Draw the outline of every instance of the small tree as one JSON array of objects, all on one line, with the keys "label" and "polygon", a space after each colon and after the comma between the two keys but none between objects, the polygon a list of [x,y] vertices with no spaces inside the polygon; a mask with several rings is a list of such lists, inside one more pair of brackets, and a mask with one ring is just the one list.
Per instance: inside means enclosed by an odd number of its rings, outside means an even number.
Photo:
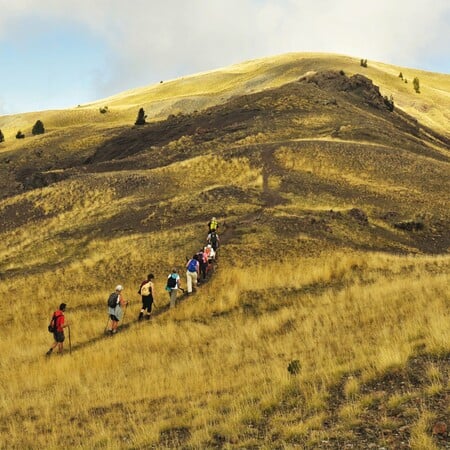
[{"label": "small tree", "polygon": [[414,89],[416,93],[420,93],[420,83],[418,78],[416,76],[413,81],[413,83]]},{"label": "small tree", "polygon": [[391,112],[394,111],[394,100],[392,94],[389,99],[387,96],[384,96],[384,102],[387,107]]},{"label": "small tree", "polygon": [[140,108],[138,114],[135,124],[136,125],[142,125],[146,123],[145,118],[146,120],[147,115],[145,115],[145,112],[143,108]]},{"label": "small tree", "polygon": [[361,59],[360,61],[360,65],[363,67],[367,68],[367,59]]},{"label": "small tree", "polygon": [[400,79],[403,79],[403,75],[401,71],[398,76]]},{"label": "small tree", "polygon": [[109,111],[108,106],[103,106],[105,107],[100,107],[99,110],[100,113],[103,114],[107,113]]},{"label": "small tree", "polygon": [[19,130],[16,135],[16,139],[21,139],[25,138],[25,135]]},{"label": "small tree", "polygon": [[32,129],[32,133],[33,135],[44,134],[45,132],[44,125],[42,121],[39,120],[38,119]]},{"label": "small tree", "polygon": [[5,138],[4,140],[4,136],[1,130],[0,131],[0,143],[4,142]]}]

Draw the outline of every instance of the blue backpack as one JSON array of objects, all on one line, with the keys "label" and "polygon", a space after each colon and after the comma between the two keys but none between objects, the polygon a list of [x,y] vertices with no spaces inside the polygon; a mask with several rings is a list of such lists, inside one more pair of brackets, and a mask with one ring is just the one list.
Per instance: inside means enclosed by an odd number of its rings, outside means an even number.
[{"label": "blue backpack", "polygon": [[194,259],[190,259],[192,260],[190,261],[187,269],[189,272],[196,272],[197,266],[198,261]]}]

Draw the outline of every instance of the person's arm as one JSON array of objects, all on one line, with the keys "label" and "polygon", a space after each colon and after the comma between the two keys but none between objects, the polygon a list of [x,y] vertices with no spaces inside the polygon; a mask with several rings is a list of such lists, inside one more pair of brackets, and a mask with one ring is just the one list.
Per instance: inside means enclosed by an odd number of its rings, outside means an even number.
[{"label": "person's arm", "polygon": [[119,303],[121,307],[128,305],[128,300],[127,302],[121,294],[119,296]]},{"label": "person's arm", "polygon": [[68,321],[66,323],[65,318],[65,316],[64,315],[60,315],[56,317],[55,322],[55,327],[57,331],[62,330],[70,325]]}]

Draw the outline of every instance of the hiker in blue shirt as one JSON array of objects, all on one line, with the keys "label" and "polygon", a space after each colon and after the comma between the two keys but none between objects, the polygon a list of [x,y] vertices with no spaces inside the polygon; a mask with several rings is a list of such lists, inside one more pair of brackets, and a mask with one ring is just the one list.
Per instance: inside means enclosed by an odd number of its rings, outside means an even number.
[{"label": "hiker in blue shirt", "polygon": [[193,289],[193,285],[197,285],[198,283],[198,278],[200,267],[199,261],[197,259],[195,254],[187,263],[186,266],[187,272],[186,270],[187,284],[187,293],[188,295],[192,293]]}]

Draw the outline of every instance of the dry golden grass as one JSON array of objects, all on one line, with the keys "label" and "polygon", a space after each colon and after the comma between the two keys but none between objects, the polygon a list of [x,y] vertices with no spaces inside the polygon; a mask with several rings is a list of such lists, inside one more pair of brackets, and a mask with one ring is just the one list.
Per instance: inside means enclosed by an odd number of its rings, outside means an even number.
[{"label": "dry golden grass", "polygon": [[[448,360],[450,336],[449,255],[422,255],[411,237],[394,229],[378,216],[392,205],[401,213],[410,214],[420,202],[420,215],[445,220],[447,164],[372,140],[331,139],[322,129],[333,125],[328,114],[310,115],[274,130],[263,126],[232,141],[207,142],[194,157],[176,159],[197,146],[194,136],[178,137],[159,150],[169,161],[154,168],[152,148],[139,155],[139,168],[103,169],[97,173],[80,170],[75,177],[0,200],[0,212],[10,220],[0,231],[4,244],[0,250],[0,344],[3,352],[0,361],[0,415],[1,449],[60,448],[62,433],[67,448],[316,448],[325,443],[331,448],[343,448],[346,444],[395,446],[388,438],[399,432],[413,449],[438,448],[437,438],[431,435],[430,426],[450,413],[442,400],[450,392]],[[342,56],[290,54],[138,89],[71,110],[0,118],[0,126],[8,138],[5,149],[20,161],[29,158],[27,146],[57,155],[85,154],[134,121],[137,108],[144,105],[154,120],[179,110],[185,112],[224,101],[231,95],[278,85],[296,79],[307,71],[340,67],[348,73],[360,72],[359,60]],[[168,301],[164,278],[177,265],[183,278],[184,259],[203,245],[210,210],[228,223],[217,269],[211,279],[174,310],[164,311]],[[63,300],[67,305],[72,351],[47,359],[44,355],[52,339],[45,329],[53,311]],[[440,103],[428,120],[436,129],[443,128],[449,76],[420,73],[423,103]],[[398,84],[397,72],[406,69],[369,62],[367,74],[411,110],[418,107],[411,99],[412,84]],[[124,296],[131,301],[120,333],[112,338],[104,336],[107,296],[118,282],[125,286]],[[147,272],[155,273],[157,313],[152,322],[136,323],[141,303],[136,289]],[[39,117],[49,129],[48,134],[19,142],[11,138],[18,126],[30,128]],[[345,214],[354,206],[364,208],[370,219],[366,226],[352,221]],[[310,180],[332,189],[307,191]],[[299,373],[292,375],[287,366],[298,360]],[[110,107],[107,115],[97,112],[105,103]],[[370,428],[372,434],[358,435],[360,428]],[[274,108],[290,108],[285,99]],[[332,220],[330,210],[342,215]],[[272,144],[273,155],[263,149]],[[6,163],[2,173],[10,177]],[[409,382],[413,370],[416,382]]]},{"label": "dry golden grass", "polygon": [[[177,309],[161,315],[151,324],[135,324],[113,339],[103,339],[102,334],[106,319],[104,302],[111,284],[111,255],[123,262],[120,281],[126,286],[125,294],[135,301],[134,289],[143,270],[138,252],[144,240],[129,236],[107,242],[95,241],[90,244],[90,255],[79,257],[63,269],[18,277],[2,284],[0,294],[15,300],[2,305],[1,341],[4,349],[0,371],[3,380],[1,428],[9,435],[9,448],[37,447],[54,448],[58,446],[58,429],[63,427],[69,447],[129,448],[166,442],[167,446],[188,445],[194,448],[208,447],[217,435],[232,444],[250,445],[260,441],[252,433],[276,436],[279,443],[311,442],[328,413],[327,397],[343,373],[361,372],[360,378],[349,378],[344,386],[345,395],[338,417],[349,431],[360,422],[359,385],[403,365],[419,345],[436,354],[448,351],[449,334],[448,257],[396,257],[379,254],[339,254],[317,259],[300,259],[295,267],[289,263],[241,268],[234,267],[224,246],[219,273],[197,295]],[[45,324],[52,310],[63,299],[69,304],[67,316],[71,323],[73,355],[46,359],[42,356],[51,339],[45,332]],[[152,235],[150,247],[160,255],[165,250],[176,253],[169,231]],[[412,438],[414,449],[432,440],[424,431],[430,417],[419,414]],[[166,275],[153,259],[148,265],[157,269],[157,305],[161,306],[167,302],[162,281]],[[293,358],[301,361],[301,373],[296,377],[289,376],[286,367]],[[427,372],[431,382],[436,382],[443,374],[431,365]],[[131,305],[125,322],[138,314],[137,302]],[[196,237],[192,233],[174,230],[190,243]],[[390,408],[401,408],[401,399],[390,398]],[[28,317],[23,327],[24,309]]]}]

